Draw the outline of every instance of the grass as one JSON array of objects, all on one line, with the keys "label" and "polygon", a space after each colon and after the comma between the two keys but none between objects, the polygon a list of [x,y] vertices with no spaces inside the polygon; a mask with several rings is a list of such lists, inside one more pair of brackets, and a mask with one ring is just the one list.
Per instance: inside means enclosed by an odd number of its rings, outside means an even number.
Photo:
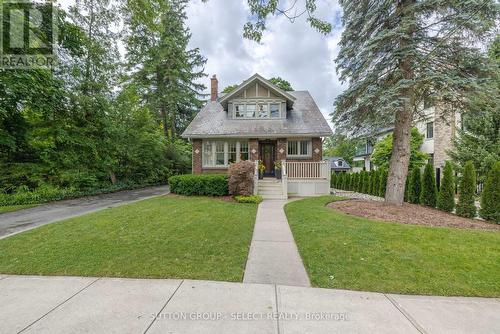
[{"label": "grass", "polygon": [[36,204],[27,204],[23,205],[16,205],[0,206],[0,214],[3,213],[11,212],[16,211],[23,209],[30,208],[38,205]]},{"label": "grass", "polygon": [[301,255],[313,285],[319,287],[410,294],[500,297],[500,233],[493,231],[484,231],[407,225],[374,221],[364,218],[347,215],[326,207],[325,204],[340,199],[330,196],[295,201],[286,205],[285,211]]},{"label": "grass", "polygon": [[253,204],[239,204],[206,197],[192,197],[162,196],[132,204],[109,209],[48,225],[0,240],[0,273],[11,274],[60,275],[154,278],[184,278],[231,281],[241,281],[252,235],[257,206]]}]

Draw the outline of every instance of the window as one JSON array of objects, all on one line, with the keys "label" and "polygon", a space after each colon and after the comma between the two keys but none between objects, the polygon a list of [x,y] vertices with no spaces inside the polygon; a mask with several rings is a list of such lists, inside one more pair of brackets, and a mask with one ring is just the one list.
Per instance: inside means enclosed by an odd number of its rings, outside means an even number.
[{"label": "window", "polygon": [[276,103],[271,103],[270,106],[270,117],[273,118],[279,118],[280,116],[280,104]]},{"label": "window", "polygon": [[230,141],[212,141],[204,140],[203,143],[202,157],[203,167],[227,167],[231,163],[237,162],[243,160],[248,160],[248,142]]},{"label": "window", "polygon": [[240,118],[244,117],[244,109],[245,105],[243,104],[235,104],[234,108],[235,112],[235,116],[236,118]]},{"label": "window", "polygon": [[237,161],[237,147],[236,142],[229,142],[228,145],[228,163],[233,163]]},{"label": "window", "polygon": [[223,142],[216,142],[216,147],[215,151],[216,155],[215,164],[217,166],[221,166],[225,165],[225,143]]},{"label": "window", "polygon": [[248,143],[246,142],[241,142],[240,145],[240,161],[243,160],[248,160],[249,157],[248,152]]},{"label": "window", "polygon": [[342,167],[343,166],[343,162],[340,160],[338,160],[337,163],[338,167]]},{"label": "window", "polygon": [[259,108],[258,117],[261,118],[267,118],[269,117],[268,106],[267,104],[258,104]]},{"label": "window", "polygon": [[429,138],[433,138],[433,122],[428,122],[426,125],[426,138],[431,139]]},{"label": "window", "polygon": [[255,117],[256,105],[254,104],[247,104],[246,106],[246,110],[245,117],[249,118],[253,118]]},{"label": "window", "polygon": [[288,155],[288,156],[295,157],[307,157],[311,156],[311,141],[309,140],[290,140],[287,145],[288,147],[287,151]]}]

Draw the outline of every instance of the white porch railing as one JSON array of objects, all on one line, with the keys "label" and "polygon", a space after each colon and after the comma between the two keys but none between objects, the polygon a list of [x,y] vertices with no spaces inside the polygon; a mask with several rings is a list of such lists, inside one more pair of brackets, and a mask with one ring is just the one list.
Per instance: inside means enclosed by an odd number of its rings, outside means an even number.
[{"label": "white porch railing", "polygon": [[288,189],[288,182],[287,165],[286,160],[282,160],[281,172],[282,174],[282,193],[287,199]]},{"label": "white porch railing", "polygon": [[255,166],[254,171],[254,185],[253,194],[256,195],[258,194],[258,190],[259,172],[259,163],[257,159],[256,161],[254,161]]},{"label": "white porch railing", "polygon": [[330,180],[331,175],[330,172],[330,162],[326,161],[322,161],[318,162],[284,162],[284,168],[287,172],[288,179],[321,179]]}]

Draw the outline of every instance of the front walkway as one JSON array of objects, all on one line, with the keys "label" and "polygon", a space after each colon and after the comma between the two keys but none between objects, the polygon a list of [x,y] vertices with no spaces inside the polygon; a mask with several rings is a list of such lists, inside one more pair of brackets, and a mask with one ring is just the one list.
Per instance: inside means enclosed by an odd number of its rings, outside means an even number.
[{"label": "front walkway", "polygon": [[31,208],[8,213],[0,214],[0,239],[35,227],[53,222],[78,216],[92,212],[133,202],[168,193],[170,188],[167,186],[158,186],[132,190],[128,190],[96,196],[85,197],[81,198],[54,202],[44,204]]},{"label": "front walkway", "polygon": [[282,333],[454,333],[500,333],[500,299],[451,297],[409,296],[341,290],[295,287],[267,284],[251,284],[185,280],[134,279],[74,277],[0,276],[0,333],[116,333],[190,333],[236,334],[241,333],[277,334]]},{"label": "front walkway", "polygon": [[309,279],[299,254],[284,211],[284,205],[288,202],[285,200],[265,200],[259,205],[249,254],[246,266],[243,282],[248,283],[267,283],[306,287],[310,286]]}]

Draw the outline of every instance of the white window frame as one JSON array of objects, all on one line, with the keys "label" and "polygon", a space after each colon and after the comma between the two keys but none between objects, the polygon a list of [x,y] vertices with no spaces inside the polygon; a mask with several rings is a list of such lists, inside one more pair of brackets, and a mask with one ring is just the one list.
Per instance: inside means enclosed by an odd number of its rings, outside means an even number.
[{"label": "white window frame", "polygon": [[[427,122],[425,127],[426,135],[426,139],[433,139],[434,137],[434,121],[431,121]],[[429,137],[429,125],[432,124],[431,128],[432,136]]]},{"label": "white window frame", "polygon": [[[241,143],[246,143],[248,149],[248,141],[242,140],[202,140],[202,168],[227,168],[229,165],[229,142],[236,142],[236,162],[240,162],[241,148]],[[216,150],[217,143],[224,143],[224,165],[216,165],[216,159],[217,155]],[[206,159],[205,145],[208,143],[212,146],[210,152],[211,156],[210,159]],[[206,163],[206,160],[210,161],[212,163]]]},{"label": "white window frame", "polygon": [[[309,138],[299,138],[295,139],[296,138],[287,140],[287,158],[299,158],[297,159],[306,158],[311,158],[312,156],[312,140]],[[297,142],[297,154],[289,154],[289,143],[291,143],[292,142]],[[304,142],[306,142],[307,148],[307,154],[302,154],[300,153]]]},{"label": "white window frame", "polygon": [[[232,119],[236,119],[243,120],[241,119],[270,120],[282,119],[286,118],[286,113],[283,109],[284,104],[285,106],[285,101],[280,99],[248,99],[240,100],[242,99],[232,100],[230,103],[232,104],[231,113]],[[259,117],[259,105],[267,105],[267,117]],[[247,111],[247,105],[255,105],[255,112],[253,117],[247,117],[246,113]],[[278,105],[278,117],[271,117],[271,105]],[[242,107],[240,111],[243,115],[243,117],[236,117],[236,106],[238,105]]]}]

